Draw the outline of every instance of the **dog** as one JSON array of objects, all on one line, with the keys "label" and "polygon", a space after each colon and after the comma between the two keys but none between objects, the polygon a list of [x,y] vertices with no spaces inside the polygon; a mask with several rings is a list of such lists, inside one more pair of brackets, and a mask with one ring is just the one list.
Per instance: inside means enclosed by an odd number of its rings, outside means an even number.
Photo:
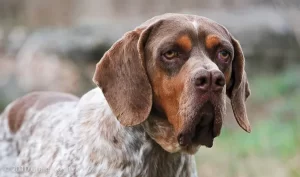
[{"label": "dog", "polygon": [[11,103],[1,115],[0,129],[1,147],[0,165],[1,169],[6,169],[1,176],[48,176],[71,177],[79,176],[116,177],[197,177],[194,155],[201,146],[212,147],[214,138],[220,134],[226,109],[225,105],[226,95],[231,101],[232,110],[239,126],[247,132],[251,131],[250,124],[247,117],[245,102],[250,93],[249,86],[245,70],[245,60],[240,44],[228,31],[225,27],[207,18],[198,16],[182,14],[166,14],[152,18],[133,30],[128,32],[107,51],[96,66],[93,80],[98,87],[88,92],[80,98],[68,94],[51,92],[33,92]]}]

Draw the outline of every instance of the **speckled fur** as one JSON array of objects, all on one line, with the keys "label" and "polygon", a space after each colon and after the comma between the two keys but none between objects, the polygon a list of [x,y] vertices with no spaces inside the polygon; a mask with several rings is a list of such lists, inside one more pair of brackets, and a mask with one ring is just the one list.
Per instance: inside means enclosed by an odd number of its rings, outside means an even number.
[{"label": "speckled fur", "polygon": [[[193,156],[187,154],[177,153],[170,153],[164,150],[153,140],[149,136],[146,132],[143,125],[132,127],[125,127],[120,124],[112,113],[100,89],[96,88],[83,96],[79,102],[64,102],[55,104],[47,107],[40,111],[28,110],[24,123],[21,128],[16,134],[12,135],[8,129],[7,122],[7,118],[4,111],[1,117],[1,131],[0,135],[1,139],[0,168],[0,176],[4,177],[23,176],[49,176],[68,177],[79,176],[112,177],[152,177],[156,176],[161,177],[196,177],[195,164]],[[7,171],[6,167],[22,167],[26,170],[15,172],[11,169]]]}]

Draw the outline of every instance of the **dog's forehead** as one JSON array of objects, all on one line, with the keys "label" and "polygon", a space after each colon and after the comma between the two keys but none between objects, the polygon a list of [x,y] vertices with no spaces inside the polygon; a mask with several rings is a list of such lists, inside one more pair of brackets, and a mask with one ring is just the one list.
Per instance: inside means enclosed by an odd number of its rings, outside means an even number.
[{"label": "dog's forehead", "polygon": [[208,18],[201,16],[184,14],[180,14],[168,13],[169,14],[165,14],[158,16],[156,16],[148,20],[139,26],[140,27],[147,27],[160,21],[164,21],[163,22],[160,29],[164,29],[169,33],[176,32],[188,29],[190,29],[196,32],[197,33],[217,33],[222,36],[225,36],[230,37],[229,33],[225,27],[218,23]]}]

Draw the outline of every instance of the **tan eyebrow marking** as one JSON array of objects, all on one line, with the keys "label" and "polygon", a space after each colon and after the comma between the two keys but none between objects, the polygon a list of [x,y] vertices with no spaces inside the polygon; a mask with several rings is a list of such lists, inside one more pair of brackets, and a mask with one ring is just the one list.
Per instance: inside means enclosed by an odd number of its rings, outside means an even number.
[{"label": "tan eyebrow marking", "polygon": [[205,42],[206,48],[212,48],[217,45],[220,44],[221,41],[220,40],[218,36],[214,35],[208,35],[206,38]]},{"label": "tan eyebrow marking", "polygon": [[184,35],[180,37],[176,40],[176,43],[181,46],[184,50],[188,52],[189,51],[192,49],[192,42],[188,35]]}]

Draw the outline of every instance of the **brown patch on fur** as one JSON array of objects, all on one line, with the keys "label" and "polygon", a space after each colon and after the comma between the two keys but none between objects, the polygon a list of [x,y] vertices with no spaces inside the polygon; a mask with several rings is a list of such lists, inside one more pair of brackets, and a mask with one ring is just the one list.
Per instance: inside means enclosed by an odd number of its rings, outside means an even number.
[{"label": "brown patch on fur", "polygon": [[192,44],[191,40],[188,35],[184,35],[180,37],[176,40],[176,41],[178,45],[179,45],[187,52],[189,52],[192,48]]},{"label": "brown patch on fur", "polygon": [[55,103],[67,101],[76,101],[79,99],[73,95],[60,93],[50,92],[34,92],[18,99],[12,103],[12,105],[9,109],[7,113],[8,123],[10,130],[14,133],[18,131],[22,125],[23,122],[27,112],[30,109],[37,111]]},{"label": "brown patch on fur", "polygon": [[185,79],[184,74],[177,74],[176,76],[169,78],[166,74],[161,71],[157,70],[152,83],[153,88],[154,92],[156,105],[158,106],[160,110],[164,110],[165,114],[169,121],[173,126],[176,132],[177,132],[182,125],[179,116],[178,112],[179,108],[179,101],[184,87]]},{"label": "brown patch on fur", "polygon": [[92,151],[89,156],[89,158],[91,161],[91,162],[95,164],[99,164],[99,161],[97,157],[98,157],[97,152],[96,150],[92,150]]},{"label": "brown patch on fur", "polygon": [[212,48],[220,43],[220,40],[218,36],[214,35],[208,35],[205,40],[205,44],[206,48],[210,48],[208,49]]}]

